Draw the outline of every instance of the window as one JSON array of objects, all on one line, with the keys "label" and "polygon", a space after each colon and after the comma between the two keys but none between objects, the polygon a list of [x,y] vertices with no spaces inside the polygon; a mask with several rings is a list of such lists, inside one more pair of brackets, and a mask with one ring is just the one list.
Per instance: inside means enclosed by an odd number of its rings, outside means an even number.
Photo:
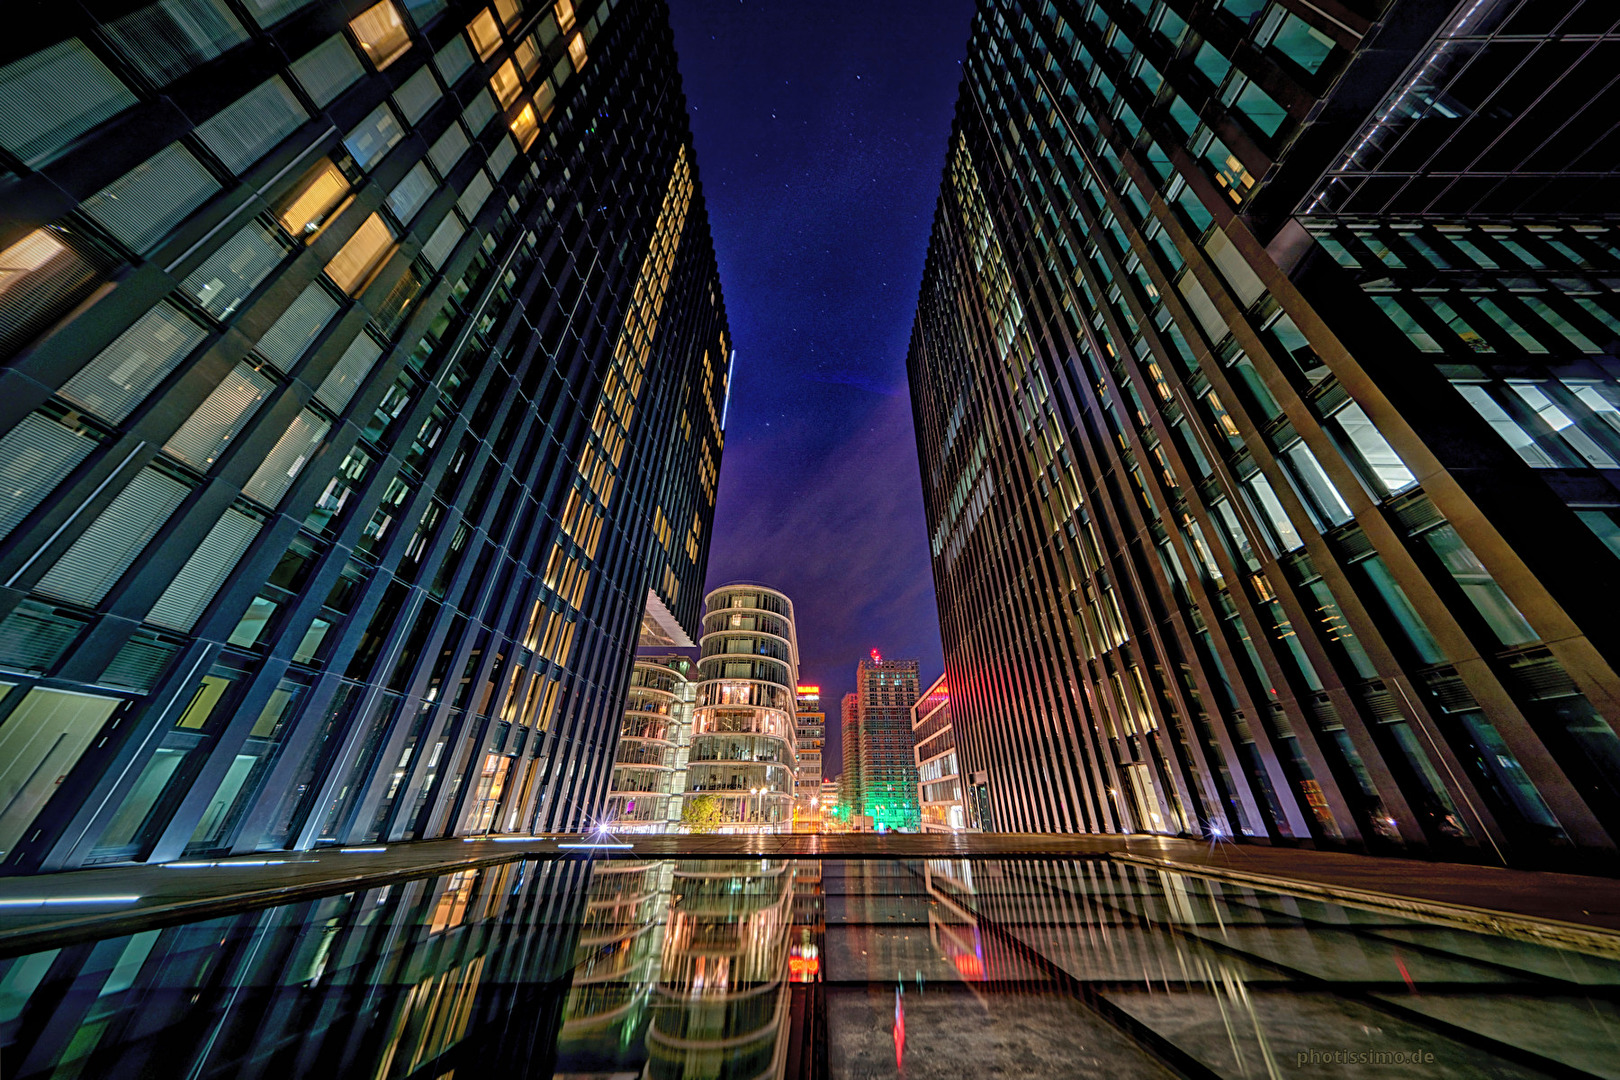
[{"label": "window", "polygon": [[575,20],[575,13],[572,0],[557,0],[553,6],[554,14],[561,29],[565,33],[574,27]]},{"label": "window", "polygon": [[1379,556],[1373,556],[1354,564],[1366,577],[1420,662],[1424,664],[1438,664],[1447,662],[1445,656],[1402,589]]},{"label": "window", "polygon": [[1341,448],[1347,450],[1346,456],[1361,475],[1380,496],[1389,496],[1405,490],[1416,483],[1415,477],[1360,407],[1353,402],[1332,415],[1330,423],[1342,437]]},{"label": "window", "polygon": [[182,282],[182,287],[211,314],[219,318],[227,318],[272,271],[291,247],[282,237],[257,221],[253,221],[228,240]]},{"label": "window", "polygon": [[[534,104],[540,120],[544,121],[549,119],[554,107],[556,99],[555,87],[551,81],[547,79],[537,90],[534,97]],[[520,138],[523,149],[527,150],[529,143],[533,140],[525,141]]]},{"label": "window", "polygon": [[1565,384],[1580,402],[1618,433],[1620,433],[1620,387],[1612,383],[1575,380],[1564,380]]},{"label": "window", "polygon": [[260,523],[237,510],[229,509],[210,531],[183,565],[173,581],[164,591],[147,616],[146,622],[178,631],[189,631],[216,594],[260,530]]},{"label": "window", "polygon": [[120,46],[120,50],[155,84],[163,86],[200,64],[247,40],[248,33],[220,0],[161,0],[105,25],[108,35]]},{"label": "window", "polygon": [[447,86],[453,87],[460,78],[473,64],[473,57],[464,39],[458,36],[453,38],[435,54],[434,61],[442,79]]},{"label": "window", "polygon": [[79,426],[62,422],[51,416],[37,412],[25,417],[0,439],[0,536],[7,535],[52,492],[63,479],[96,448],[96,440]]},{"label": "window", "polygon": [[245,494],[273,508],[287,492],[326,434],[330,424],[306,408],[293,422],[243,488]]},{"label": "window", "polygon": [[1486,387],[1475,384],[1456,384],[1456,389],[1482,417],[1527,464],[1537,468],[1557,468],[1565,464],[1550,454],[1495,400]]},{"label": "window", "polygon": [[305,351],[338,311],[339,304],[317,279],[309,284],[258,341],[255,349],[285,371],[291,371]]},{"label": "window", "polygon": [[1424,301],[1435,314],[1439,316],[1458,337],[1475,352],[1484,353],[1495,353],[1494,347],[1481,335],[1446,301],[1438,298],[1425,296]]},{"label": "window", "polygon": [[226,445],[242,430],[274,387],[275,383],[262,372],[245,362],[240,363],[222,380],[164,445],[164,451],[201,471],[206,471]]},{"label": "window", "polygon": [[316,397],[337,413],[341,413],[382,354],[382,349],[367,333],[362,332],[353,341],[316,390]]},{"label": "window", "polygon": [[1271,47],[1313,75],[1319,71],[1331,53],[1335,45],[1333,39],[1293,14],[1287,14],[1270,43]]},{"label": "window", "polygon": [[104,120],[136,104],[137,98],[77,38],[64,41],[0,68],[0,99],[23,106],[0,110],[0,145],[29,165],[37,164]]},{"label": "window", "polygon": [[[1398,299],[1388,296],[1373,296],[1372,298],[1377,305],[1420,351],[1427,353],[1438,353],[1444,351],[1437,341],[1419,324]],[[1345,265],[1354,265],[1353,257],[1351,262]]]},{"label": "window", "polygon": [[1541,299],[1531,296],[1524,296],[1522,301],[1580,351],[1589,354],[1600,354],[1603,350],[1571,324],[1555,309]]},{"label": "window", "polygon": [[587,61],[586,46],[583,34],[576,33],[569,41],[568,46],[569,57],[576,71],[582,71]]},{"label": "window", "polygon": [[494,15],[487,9],[483,9],[466,25],[467,32],[478,55],[481,60],[488,60],[501,45],[501,37]]},{"label": "window", "polygon": [[1256,473],[1245,481],[1254,501],[1262,512],[1263,518],[1270,524],[1273,538],[1281,550],[1292,551],[1303,547],[1303,541],[1287,515],[1280,501],[1264,475]]},{"label": "window", "polygon": [[462,112],[462,121],[475,136],[481,135],[486,127],[499,111],[490,95],[485,92],[478,92]]},{"label": "window", "polygon": [[457,207],[470,222],[474,219],[493,190],[493,186],[484,170],[479,170],[466,183],[462,194],[457,201]]},{"label": "window", "polygon": [[1283,451],[1282,459],[1294,479],[1302,489],[1305,502],[1318,519],[1318,526],[1323,528],[1343,523],[1353,517],[1350,510],[1315,457],[1302,440],[1298,440]]},{"label": "window", "polygon": [[538,122],[536,118],[534,104],[525,105],[518,115],[512,121],[510,126],[521,147],[526,150],[534,142],[538,135]]},{"label": "window", "polygon": [[239,175],[303,123],[308,118],[302,106],[279,75],[268,80],[196,128],[197,135],[233,174]]},{"label": "window", "polygon": [[495,7],[503,25],[510,29],[515,25],[521,14],[521,6],[518,0],[495,0]]},{"label": "window", "polygon": [[420,121],[440,98],[441,92],[430,65],[424,65],[394,92],[394,101],[407,121],[413,125]]},{"label": "window", "polygon": [[504,109],[514,103],[522,90],[522,86],[515,63],[509,59],[498,68],[490,80],[490,86]]},{"label": "window", "polygon": [[420,209],[437,190],[438,184],[426,163],[418,161],[389,194],[386,201],[389,208],[401,222],[409,223]]},{"label": "window", "polygon": [[1255,83],[1250,82],[1238,96],[1236,100],[1237,107],[1262,131],[1268,136],[1275,136],[1287,116],[1286,110]]},{"label": "window", "polygon": [[324,106],[366,73],[347,41],[340,33],[332,36],[289,66],[292,74],[318,106]]},{"label": "window", "polygon": [[541,53],[534,36],[530,35],[519,43],[514,50],[514,56],[525,77],[533,78],[538,70],[541,62]]},{"label": "window", "polygon": [[393,233],[380,215],[373,212],[326,266],[325,271],[339,287],[351,295],[357,295],[371,279],[377,270],[397,246]]},{"label": "window", "polygon": [[91,607],[102,600],[182,502],[191,489],[165,473],[149,466],[137,475],[70,546],[36,585],[38,593]]},{"label": "window", "polygon": [[1422,539],[1437,556],[1449,574],[1503,645],[1511,647],[1539,640],[1539,636],[1509,599],[1486,568],[1450,524],[1444,524],[1422,533]]},{"label": "window", "polygon": [[1551,400],[1546,393],[1533,383],[1513,382],[1508,384],[1515,394],[1534,410],[1541,420],[1568,443],[1594,468],[1616,468],[1617,464],[1614,458],[1588,434],[1577,426],[1567,412]]},{"label": "window", "polygon": [[441,177],[447,177],[468,147],[470,143],[463,129],[457,124],[452,124],[429,149],[428,158]]},{"label": "window", "polygon": [[[106,421],[122,421],[206,336],[206,331],[174,305],[161,303],[146,313],[59,388],[58,395]],[[0,452],[0,459],[18,460]],[[0,489],[11,490],[2,480]]]},{"label": "window", "polygon": [[389,0],[382,1],[362,12],[349,23],[351,31],[376,69],[384,70],[411,47],[410,38],[398,11]]},{"label": "window", "polygon": [[1549,349],[1536,339],[1494,301],[1487,297],[1475,297],[1475,303],[1494,322],[1511,336],[1517,344],[1532,353],[1546,353]]},{"label": "window", "polygon": [[1240,203],[1255,183],[1255,179],[1240,160],[1218,139],[1211,139],[1210,144],[1202,156],[1214,167],[1216,182],[1223,187],[1234,202]]},{"label": "window", "polygon": [[148,251],[176,225],[220,189],[220,185],[202,165],[178,143],[173,143],[85,201],[80,208],[129,249],[141,253]]},{"label": "window", "polygon": [[464,234],[465,229],[455,215],[451,214],[444,218],[423,246],[421,255],[435,270],[440,269]]},{"label": "window", "polygon": [[284,229],[291,235],[309,242],[313,240],[322,227],[346,201],[349,191],[349,182],[335,164],[328,160],[322,162],[306,176],[284,201],[278,219]]},{"label": "window", "polygon": [[1210,81],[1218,86],[1225,78],[1231,67],[1231,62],[1209,43],[1205,42],[1200,47],[1194,59],[1194,64]]},{"label": "window", "polygon": [[388,104],[384,103],[379,105],[345,137],[344,144],[361,168],[368,169],[405,136],[403,126]]}]

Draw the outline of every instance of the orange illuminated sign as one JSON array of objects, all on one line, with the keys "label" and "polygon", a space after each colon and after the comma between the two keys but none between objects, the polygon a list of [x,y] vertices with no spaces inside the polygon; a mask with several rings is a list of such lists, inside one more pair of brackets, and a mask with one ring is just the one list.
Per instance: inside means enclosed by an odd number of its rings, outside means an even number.
[{"label": "orange illuminated sign", "polygon": [[820,689],[819,685],[800,685],[796,687],[798,695],[819,695]]}]

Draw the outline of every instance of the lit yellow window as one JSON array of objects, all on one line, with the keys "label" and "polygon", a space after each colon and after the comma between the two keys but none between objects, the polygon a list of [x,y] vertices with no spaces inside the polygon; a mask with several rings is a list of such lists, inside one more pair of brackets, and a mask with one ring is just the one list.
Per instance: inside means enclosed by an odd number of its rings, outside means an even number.
[{"label": "lit yellow window", "polygon": [[531,34],[515,47],[514,52],[517,62],[526,77],[533,77],[539,68],[541,55],[540,50],[533,36]]},{"label": "lit yellow window", "polygon": [[548,120],[553,110],[556,98],[556,91],[548,78],[535,93],[535,105],[541,120]]},{"label": "lit yellow window", "polygon": [[349,295],[357,295],[373,277],[376,271],[397,246],[391,231],[379,214],[372,214],[327,265],[326,274]]},{"label": "lit yellow window", "polygon": [[467,26],[468,34],[481,59],[487,60],[501,44],[501,36],[493,14],[487,9],[483,9]]},{"label": "lit yellow window", "polygon": [[515,64],[509,59],[500,66],[490,80],[490,85],[503,108],[511,106],[521,93],[522,87]]},{"label": "lit yellow window", "polygon": [[333,216],[333,211],[343,202],[349,191],[349,183],[335,164],[325,161],[305,178],[286,202],[279,214],[279,220],[289,234],[309,241],[318,233],[321,225]]},{"label": "lit yellow window", "polygon": [[352,20],[349,25],[356,38],[376,68],[382,71],[410,48],[411,41],[398,11],[390,0],[382,0]]},{"label": "lit yellow window", "polygon": [[555,15],[561,30],[565,33],[572,28],[575,20],[574,9],[571,0],[557,0],[554,6]]},{"label": "lit yellow window", "polygon": [[532,145],[538,135],[538,122],[533,103],[525,105],[519,114],[511,122],[510,126],[521,147],[526,150]]},{"label": "lit yellow window", "polygon": [[518,0],[495,0],[495,6],[503,24],[509,29],[517,22],[521,12],[521,6]]},{"label": "lit yellow window", "polygon": [[0,295],[57,256],[66,252],[66,247],[45,229],[36,229],[0,252]]},{"label": "lit yellow window", "polygon": [[585,42],[582,34],[575,34],[570,40],[568,46],[569,55],[576,70],[583,70],[587,59]]}]

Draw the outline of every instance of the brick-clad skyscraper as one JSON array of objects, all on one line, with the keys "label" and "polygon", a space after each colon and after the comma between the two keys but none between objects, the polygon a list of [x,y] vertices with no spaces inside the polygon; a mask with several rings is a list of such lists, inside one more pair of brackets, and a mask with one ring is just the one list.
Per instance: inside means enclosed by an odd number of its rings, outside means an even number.
[{"label": "brick-clad skyscraper", "polygon": [[1613,224],[1616,88],[1602,59],[1615,44],[1612,4],[1505,0],[982,0],[974,26],[911,346],[909,367],[960,767],[999,828],[1237,835],[1528,864],[1613,862],[1620,831],[1620,638],[1610,602],[1620,567],[1620,245]]},{"label": "brick-clad skyscraper", "polygon": [[0,843],[7,872],[471,833],[582,827],[599,809],[608,780],[631,658],[644,610],[669,640],[697,634],[731,347],[666,12],[658,0],[381,0],[97,0],[57,17],[25,2],[0,54],[0,267]]}]

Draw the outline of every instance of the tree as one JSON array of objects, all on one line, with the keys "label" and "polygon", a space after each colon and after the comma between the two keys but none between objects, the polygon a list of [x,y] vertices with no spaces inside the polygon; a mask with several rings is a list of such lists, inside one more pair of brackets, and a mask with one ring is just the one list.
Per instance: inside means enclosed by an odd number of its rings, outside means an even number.
[{"label": "tree", "polygon": [[721,801],[715,796],[706,794],[687,798],[682,806],[682,821],[691,833],[698,834],[713,833],[720,823],[723,815]]}]

